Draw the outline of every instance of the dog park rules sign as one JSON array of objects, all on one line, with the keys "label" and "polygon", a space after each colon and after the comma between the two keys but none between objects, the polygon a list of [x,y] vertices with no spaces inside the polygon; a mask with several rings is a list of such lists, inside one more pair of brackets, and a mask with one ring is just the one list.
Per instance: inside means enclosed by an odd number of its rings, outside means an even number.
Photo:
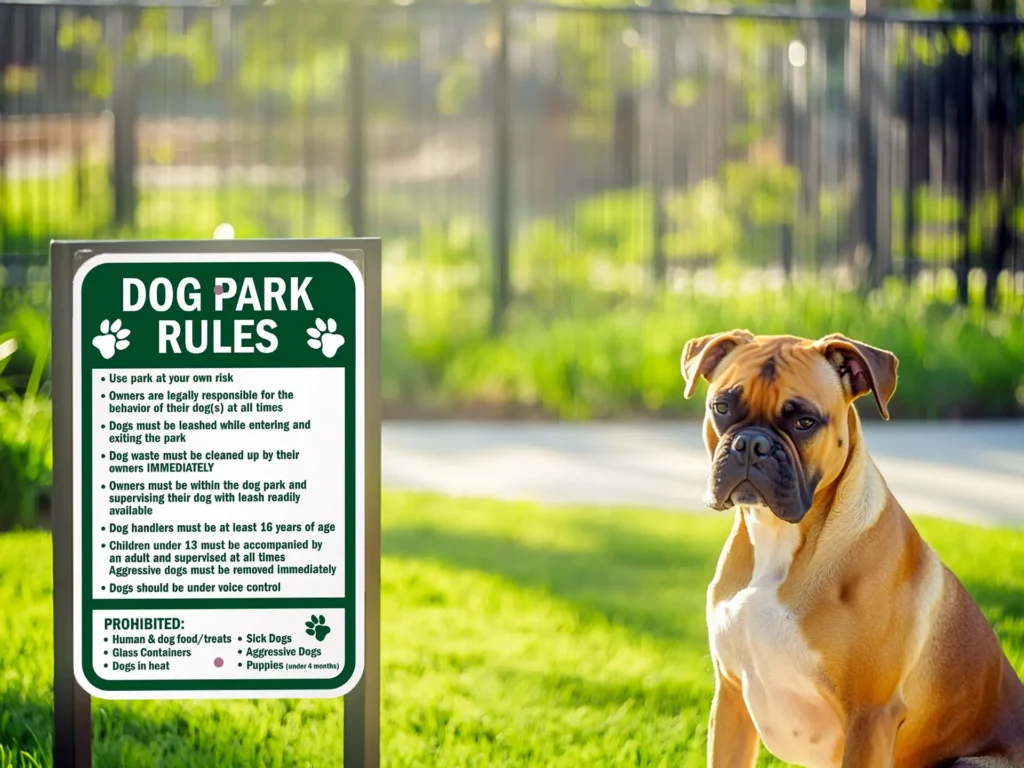
[{"label": "dog park rules sign", "polygon": [[111,699],[176,698],[334,697],[346,694],[358,682],[363,666],[364,299],[362,274],[348,259],[332,253],[98,254],[79,269],[73,281],[72,343],[74,415],[74,668],[79,685],[96,697]]}]

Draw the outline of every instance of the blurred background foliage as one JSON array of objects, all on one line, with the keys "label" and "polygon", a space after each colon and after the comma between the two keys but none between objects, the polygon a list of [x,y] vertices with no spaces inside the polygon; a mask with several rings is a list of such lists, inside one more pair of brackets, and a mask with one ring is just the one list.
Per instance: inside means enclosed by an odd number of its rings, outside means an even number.
[{"label": "blurred background foliage", "polygon": [[[264,6],[86,7],[0,4],[0,342],[15,338],[18,348],[0,364],[0,528],[31,522],[50,477],[47,248],[51,238],[205,238],[229,224],[236,238],[382,236],[384,247],[384,400],[386,416],[538,417],[568,419],[697,417],[703,404],[683,399],[677,358],[688,337],[734,327],[815,337],[837,331],[891,349],[901,358],[895,418],[1016,418],[1024,414],[1024,204],[1020,195],[1024,26],[1011,19],[927,17],[972,7],[930,0],[873,7],[884,15],[864,23],[838,5],[758,7],[706,14],[687,4],[621,7],[419,2],[408,5],[280,2]],[[988,13],[1016,14],[1015,6],[993,4]]]}]

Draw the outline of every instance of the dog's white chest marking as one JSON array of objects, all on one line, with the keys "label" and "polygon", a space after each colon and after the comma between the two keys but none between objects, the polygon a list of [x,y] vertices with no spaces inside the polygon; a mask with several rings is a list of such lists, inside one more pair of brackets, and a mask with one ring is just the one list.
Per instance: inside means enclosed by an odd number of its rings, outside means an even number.
[{"label": "dog's white chest marking", "polygon": [[777,520],[768,509],[752,508],[743,511],[754,550],[754,567],[750,584],[731,598],[716,605],[708,617],[711,650],[720,665],[742,683],[745,703],[765,747],[780,760],[809,768],[830,768],[836,764],[837,745],[842,735],[841,724],[832,709],[815,687],[820,661],[801,636],[796,620],[778,600],[778,588],[784,580],[799,542],[798,527]]}]

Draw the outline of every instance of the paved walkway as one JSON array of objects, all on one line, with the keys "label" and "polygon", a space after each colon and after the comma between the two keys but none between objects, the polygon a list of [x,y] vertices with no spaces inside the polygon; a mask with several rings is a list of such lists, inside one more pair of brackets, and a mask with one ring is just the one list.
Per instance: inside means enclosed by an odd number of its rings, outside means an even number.
[{"label": "paved walkway", "polygon": [[[383,431],[383,483],[388,489],[429,490],[452,495],[534,500],[543,502],[641,506],[675,510],[705,510],[701,500],[708,466],[698,422],[643,424],[557,424],[454,422],[386,422]],[[865,426],[869,448],[894,493],[906,510],[981,524],[1016,527],[1024,526],[1024,422],[954,424],[872,423]]]}]

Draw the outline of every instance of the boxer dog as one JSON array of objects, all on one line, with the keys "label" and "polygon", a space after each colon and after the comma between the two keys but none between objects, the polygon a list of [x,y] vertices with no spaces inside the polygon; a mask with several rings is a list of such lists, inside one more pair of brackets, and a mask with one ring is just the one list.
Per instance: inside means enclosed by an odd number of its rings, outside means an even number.
[{"label": "boxer dog", "polygon": [[700,378],[709,380],[702,434],[712,463],[704,501],[715,510],[735,509],[735,520],[707,594],[707,623],[716,688],[710,714],[707,763],[710,768],[749,768],[756,763],[759,741],[780,760],[809,768],[922,768],[941,767],[1016,768],[1024,766],[1024,688],[978,606],[920,535],[887,486],[867,451],[854,401],[870,392],[884,420],[896,387],[898,360],[892,353],[834,334],[814,341],[790,336],[755,336],[743,329],[689,340],[680,359],[687,398]]}]

